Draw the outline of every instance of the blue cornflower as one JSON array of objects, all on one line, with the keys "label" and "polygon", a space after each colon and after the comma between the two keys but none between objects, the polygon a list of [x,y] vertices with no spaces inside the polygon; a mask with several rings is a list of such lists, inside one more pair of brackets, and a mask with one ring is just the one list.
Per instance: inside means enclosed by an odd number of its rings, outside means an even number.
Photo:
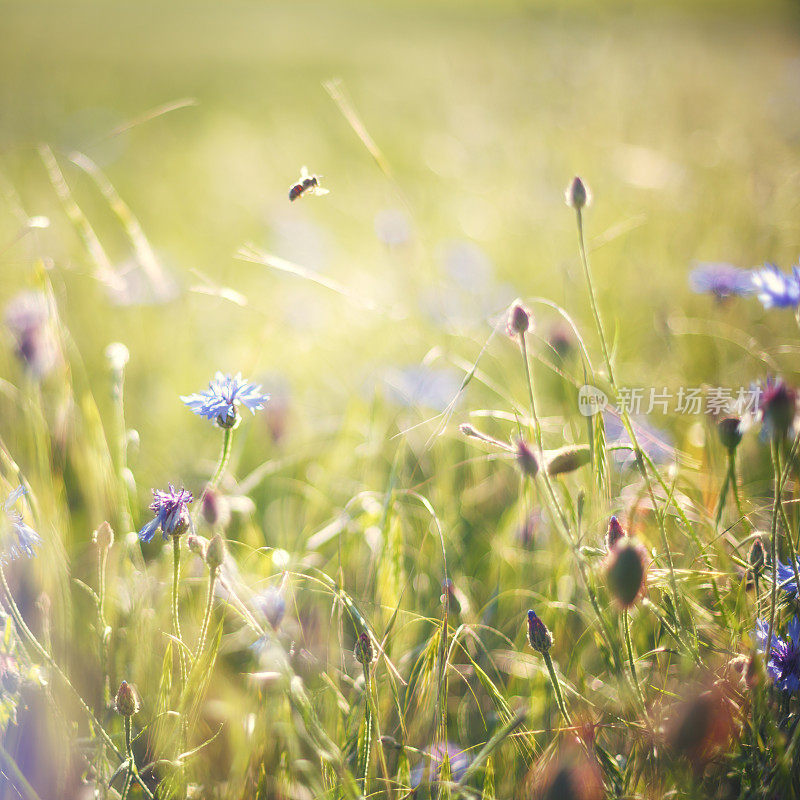
[{"label": "blue cornflower", "polygon": [[[796,615],[787,627],[788,636],[785,640],[780,638],[773,632],[767,659],[767,671],[777,687],[784,691],[794,692],[800,689],[800,619]],[[767,653],[766,645],[769,632],[769,623],[759,618],[756,623],[756,636],[759,652]]]},{"label": "blue cornflower", "polygon": [[24,522],[21,514],[11,508],[26,491],[23,486],[18,486],[7,498],[3,505],[3,510],[6,516],[4,533],[2,544],[0,548],[0,563],[6,563],[10,560],[14,560],[22,556],[32,557],[36,555],[34,547],[42,544],[42,539],[35,531]]},{"label": "blue cornflower", "polygon": [[165,541],[171,535],[182,535],[190,525],[188,506],[193,500],[193,496],[190,491],[183,489],[176,491],[173,485],[169,483],[167,491],[152,490],[154,499],[149,508],[155,513],[155,518],[142,527],[137,534],[142,542],[150,542],[160,526]]},{"label": "blue cornflower", "polygon": [[[777,562],[776,576],[778,588],[790,595],[795,595],[797,592],[797,585],[795,577],[795,573],[791,563],[784,564],[779,560]],[[797,561],[798,570],[800,573],[800,557]]]},{"label": "blue cornflower", "polygon": [[758,298],[765,308],[782,308],[797,307],[800,302],[800,267],[794,266],[790,274],[784,273],[773,264],[766,264],[763,268],[753,271],[752,276],[753,289],[757,292]]},{"label": "blue cornflower", "polygon": [[729,297],[747,295],[754,291],[751,271],[741,269],[727,263],[701,263],[689,274],[689,283],[692,290],[696,293],[710,293],[718,300],[723,300]]},{"label": "blue cornflower", "polygon": [[261,393],[261,386],[253,385],[243,379],[240,372],[235,376],[217,372],[207,390],[180,398],[194,413],[216,422],[221,427],[229,428],[234,426],[238,420],[236,406],[242,404],[253,412],[262,409],[269,399],[269,395]]}]

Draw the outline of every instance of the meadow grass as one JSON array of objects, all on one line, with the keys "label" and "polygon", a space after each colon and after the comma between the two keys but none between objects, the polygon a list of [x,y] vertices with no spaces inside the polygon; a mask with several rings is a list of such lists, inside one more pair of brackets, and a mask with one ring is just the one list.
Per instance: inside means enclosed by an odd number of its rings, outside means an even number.
[{"label": "meadow grass", "polygon": [[[721,433],[714,413],[629,413],[623,401],[630,387],[669,391],[695,387],[702,401],[773,377],[796,383],[797,322],[792,309],[765,309],[757,298],[691,294],[687,278],[695,260],[790,266],[796,257],[797,15],[791,5],[629,8],[626,4],[295,4],[174,5],[3,4],[7,45],[1,50],[0,255],[5,326],[0,354],[0,501],[22,486],[4,515],[0,657],[0,798],[46,798],[665,797],[800,797],[796,638],[797,454],[793,393],[770,392],[765,412]],[[180,397],[202,390],[218,369],[262,386],[272,397],[227,428],[191,413]],[[305,163],[331,194],[289,202],[287,191]],[[618,410],[592,416],[579,414],[579,387],[602,389]],[[768,670],[755,635],[758,621],[780,638]],[[36,559],[10,558],[9,543],[31,541],[39,535]],[[189,505],[161,496],[153,513],[150,490],[191,490]],[[587,206],[571,177],[578,170],[595,194]],[[156,515],[161,527],[147,543],[137,533]],[[778,587],[770,566],[787,564]]]}]

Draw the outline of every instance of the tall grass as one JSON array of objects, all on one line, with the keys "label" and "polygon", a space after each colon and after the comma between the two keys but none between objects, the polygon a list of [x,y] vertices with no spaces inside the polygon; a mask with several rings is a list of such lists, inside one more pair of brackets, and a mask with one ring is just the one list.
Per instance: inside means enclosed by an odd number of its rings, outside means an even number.
[{"label": "tall grass", "polygon": [[[36,335],[6,320],[0,404],[0,500],[25,487],[12,509],[43,538],[36,558],[6,559],[0,568],[0,798],[215,798],[800,797],[800,737],[797,693],[779,685],[756,646],[756,620],[786,641],[797,597],[771,578],[776,560],[791,564],[797,582],[799,433],[762,426],[758,418],[733,446],[713,415],[630,414],[621,402],[626,386],[745,386],[770,374],[795,375],[797,325],[790,311],[760,314],[754,298],[692,300],[698,319],[681,310],[685,292],[641,274],[615,277],[616,259],[642,221],[633,206],[618,220],[608,210],[615,186],[600,183],[595,204],[561,205],[560,191],[542,180],[553,243],[530,250],[566,266],[563,292],[534,271],[514,276],[521,300],[480,311],[478,323],[430,325],[415,309],[424,259],[419,241],[387,245],[388,282],[270,252],[260,241],[237,241],[237,269],[218,279],[196,270],[189,286],[179,286],[112,171],[76,150],[45,143],[29,150],[53,226],[29,213],[27,180],[12,168],[1,184],[6,205],[0,254],[15,287],[36,291]],[[219,368],[264,382],[273,397],[264,409],[223,430],[191,414],[179,400]],[[409,222],[419,216],[393,159],[338,81],[325,85],[342,117],[340,147],[362,146]],[[149,519],[149,490],[170,484],[193,491],[189,515],[176,535],[144,544],[136,534]],[[264,333],[279,303],[258,304],[275,273],[294,283],[293,327]],[[368,362],[366,389],[352,366],[380,351],[383,337],[409,355],[391,370]],[[578,389],[588,383],[607,393],[613,407],[587,418],[578,411]],[[146,123],[172,124],[190,103],[182,100],[137,116],[126,132]],[[286,394],[271,365],[296,362],[308,366]],[[738,204],[724,196],[732,252],[755,246],[736,242]],[[449,313],[476,300],[449,286],[442,305]],[[669,233],[657,221],[648,241],[656,264]],[[671,309],[645,336],[637,323],[656,307]],[[626,531],[621,545],[607,536],[612,515]],[[19,519],[9,515],[1,532],[6,549]],[[107,333],[126,314],[124,346]],[[50,251],[72,254],[75,270],[50,260]],[[680,266],[705,254],[686,251]]]}]

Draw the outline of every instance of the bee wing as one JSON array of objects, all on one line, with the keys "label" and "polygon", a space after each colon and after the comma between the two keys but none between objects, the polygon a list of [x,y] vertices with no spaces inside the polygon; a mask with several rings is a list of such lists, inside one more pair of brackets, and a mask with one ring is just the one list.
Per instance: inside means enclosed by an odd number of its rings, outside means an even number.
[{"label": "bee wing", "polygon": [[301,181],[304,179],[309,177],[309,175],[308,170],[306,164],[301,167],[300,173],[300,177]]},{"label": "bee wing", "polygon": [[315,195],[324,195],[329,193],[329,190],[318,186],[314,187],[313,191]]}]

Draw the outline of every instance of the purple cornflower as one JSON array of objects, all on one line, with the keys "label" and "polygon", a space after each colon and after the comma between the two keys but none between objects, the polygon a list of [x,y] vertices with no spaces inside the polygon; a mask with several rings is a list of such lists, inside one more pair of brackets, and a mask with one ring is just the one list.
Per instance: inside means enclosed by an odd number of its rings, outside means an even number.
[{"label": "purple cornflower", "polygon": [[190,523],[188,505],[194,500],[191,492],[183,489],[176,491],[173,485],[169,483],[167,492],[153,489],[153,503],[149,506],[156,516],[139,530],[138,535],[141,541],[150,542],[160,526],[165,541],[172,535],[180,535],[186,531]]},{"label": "purple cornflower", "polygon": [[790,274],[782,272],[776,265],[767,263],[763,268],[752,272],[752,286],[765,309],[776,308],[794,308],[800,304],[800,267],[794,266]]},{"label": "purple cornflower", "polygon": [[215,422],[222,428],[232,428],[238,420],[237,406],[242,404],[253,412],[263,409],[270,396],[261,392],[261,386],[251,384],[238,373],[234,376],[217,372],[207,390],[179,398],[195,413]]},{"label": "purple cornflower", "polygon": [[747,295],[754,291],[751,271],[741,269],[727,263],[701,263],[689,274],[689,283],[692,290],[696,293],[710,293],[718,300],[722,301],[730,297]]},{"label": "purple cornflower", "polygon": [[5,515],[2,545],[0,547],[0,563],[6,564],[9,560],[14,560],[22,556],[32,557],[36,555],[34,547],[42,544],[42,538],[24,522],[21,514],[11,508],[25,492],[24,486],[20,486],[8,496],[3,505]]},{"label": "purple cornflower", "polygon": [[[794,692],[800,689],[800,619],[796,615],[788,625],[787,630],[788,635],[785,640],[780,638],[773,632],[767,659],[767,672],[777,687],[786,692]],[[756,636],[759,652],[767,653],[766,646],[769,629],[769,623],[759,618],[756,623]]]}]

